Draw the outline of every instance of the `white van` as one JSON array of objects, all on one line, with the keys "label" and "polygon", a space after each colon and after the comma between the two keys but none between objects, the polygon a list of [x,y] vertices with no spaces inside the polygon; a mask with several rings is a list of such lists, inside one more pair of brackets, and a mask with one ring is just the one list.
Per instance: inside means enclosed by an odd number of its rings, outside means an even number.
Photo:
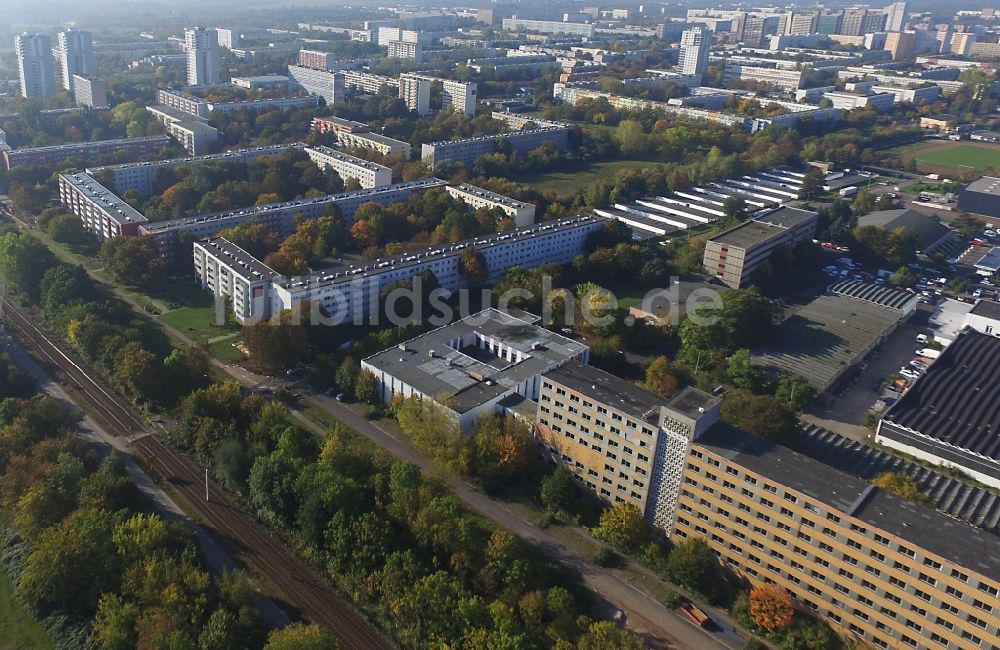
[{"label": "white van", "polygon": [[937,359],[941,355],[941,351],[936,349],[928,348],[917,349],[915,353],[918,356],[928,359]]},{"label": "white van", "polygon": [[921,344],[926,344],[928,338],[926,335],[922,334],[918,334],[916,338],[916,341]]}]

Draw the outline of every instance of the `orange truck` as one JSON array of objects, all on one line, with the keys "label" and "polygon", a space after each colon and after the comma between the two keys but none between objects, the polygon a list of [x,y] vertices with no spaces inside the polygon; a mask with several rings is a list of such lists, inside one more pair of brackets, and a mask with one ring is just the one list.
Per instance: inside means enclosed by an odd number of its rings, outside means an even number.
[{"label": "orange truck", "polygon": [[693,622],[700,627],[705,628],[709,626],[712,620],[706,613],[692,603],[687,603],[679,609]]}]

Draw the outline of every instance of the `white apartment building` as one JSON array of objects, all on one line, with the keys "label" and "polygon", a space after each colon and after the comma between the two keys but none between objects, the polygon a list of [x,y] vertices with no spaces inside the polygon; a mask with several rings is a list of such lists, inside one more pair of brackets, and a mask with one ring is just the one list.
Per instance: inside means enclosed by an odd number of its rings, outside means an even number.
[{"label": "white apartment building", "polygon": [[707,72],[709,60],[709,52],[712,42],[712,32],[704,26],[697,26],[682,32],[678,68],[683,75],[703,75]]},{"label": "white apartment building", "polygon": [[737,80],[744,81],[753,81],[767,84],[790,91],[798,91],[801,81],[802,70],[779,69],[767,67],[743,65],[727,62],[724,67],[723,82],[726,83]]},{"label": "white apartment building", "polygon": [[404,42],[424,45],[426,40],[425,36],[421,31],[403,29],[398,27],[387,27],[383,26],[378,28],[376,35],[376,44],[384,46],[392,42]]},{"label": "white apartment building", "polygon": [[216,28],[217,38],[217,42],[219,46],[230,50],[242,47],[241,38],[241,34],[239,29],[221,28]]},{"label": "white apartment building", "polygon": [[594,25],[587,23],[565,22],[541,20],[518,19],[516,16],[502,21],[502,29],[509,31],[532,31],[547,34],[562,34],[583,36],[589,38],[594,36]]},{"label": "white apartment building", "polygon": [[290,65],[288,69],[288,76],[292,84],[299,86],[311,94],[323,97],[328,105],[343,103],[345,99],[345,75],[338,72],[310,68],[302,66]]},{"label": "white apartment building", "polygon": [[51,41],[48,35],[26,32],[15,37],[15,49],[20,85],[21,96],[25,98],[46,99],[55,96],[55,86],[53,68]]},{"label": "white apartment building", "polygon": [[460,200],[475,209],[482,208],[499,208],[512,219],[517,227],[523,227],[534,223],[536,206],[534,204],[522,202],[469,184],[462,183],[458,185],[451,185],[446,188],[447,193],[453,198]]},{"label": "white apartment building", "polygon": [[398,82],[391,77],[364,72],[351,70],[344,70],[343,73],[346,87],[366,93],[371,94],[376,94],[386,87],[390,88],[398,86]]},{"label": "white apartment building", "polygon": [[104,108],[108,107],[107,91],[107,83],[103,80],[79,74],[73,74],[73,93],[76,104],[80,106],[84,106],[92,108]]},{"label": "white apartment building", "polygon": [[218,43],[218,35],[216,30],[202,27],[185,29],[185,49],[187,57],[187,84],[193,86],[214,85],[220,83],[220,67]]},{"label": "white apartment building", "polygon": [[386,186],[392,184],[392,170],[388,167],[343,153],[324,146],[317,146],[304,149],[314,163],[322,169],[335,171],[345,182],[349,179],[356,179],[362,187],[367,189]]},{"label": "white apartment building", "polygon": [[[506,270],[515,266],[529,268],[548,263],[567,263],[583,251],[589,234],[603,228],[606,218],[582,216],[517,229],[452,244],[439,245],[368,263],[344,264],[307,277],[287,278],[280,276],[272,278],[266,291],[267,299],[260,298],[256,306],[233,314],[244,323],[251,313],[262,319],[307,300],[322,307],[333,323],[357,322],[368,316],[381,291],[390,284],[411,280],[427,270],[433,271],[441,287],[453,291],[467,286],[459,270],[459,259],[464,248],[473,247],[483,254],[489,270],[487,283],[495,283]],[[216,296],[229,295],[220,284],[209,287],[206,260],[218,256],[216,250],[208,245],[216,239],[195,243],[196,271],[201,285]],[[225,264],[242,274],[246,284],[255,282],[253,258],[231,261],[217,260],[215,265]]]},{"label": "white apartment building", "polygon": [[469,167],[481,156],[495,153],[499,139],[504,138],[510,145],[512,152],[522,156],[550,141],[562,152],[568,147],[568,128],[562,125],[558,125],[501,134],[421,144],[421,159],[433,168],[445,161],[453,161]]},{"label": "white apartment building", "polygon": [[242,323],[266,318],[269,309],[270,283],[280,275],[268,267],[241,248],[225,239],[214,238],[209,240],[195,243],[193,248],[195,276],[201,287],[219,298],[224,297],[231,300],[233,312]]},{"label": "white apartment building", "polygon": [[430,97],[431,83],[430,79],[415,75],[405,74],[401,74],[399,80],[399,96],[410,110],[417,112],[418,115],[426,115],[430,114]]},{"label": "white apartment building", "polygon": [[75,174],[61,174],[59,180],[60,202],[70,211],[81,219],[83,227],[103,241],[112,237],[134,235],[138,234],[138,225],[147,221],[146,217],[133,208],[86,173]]},{"label": "white apartment building", "polygon": [[74,88],[73,76],[78,74],[85,76],[93,76],[96,72],[93,49],[92,34],[87,31],[70,29],[57,34],[57,53],[60,64],[62,84],[63,88],[72,92]]},{"label": "white apartment building", "polygon": [[379,134],[368,132],[356,132],[342,131],[337,133],[337,141],[338,145],[349,148],[356,147],[374,150],[385,156],[398,157],[408,160],[411,156],[411,147],[410,143],[398,140]]},{"label": "white apartment building", "polygon": [[411,60],[418,64],[423,62],[423,50],[422,45],[418,42],[396,41],[389,41],[387,44],[387,57],[394,59],[402,59]]},{"label": "white apartment building", "polygon": [[409,73],[400,75],[399,84],[400,96],[409,108],[422,116],[431,113],[430,104],[431,84],[440,83],[442,88],[442,109],[450,109],[472,117],[476,115],[477,92],[478,88],[476,82],[463,82],[416,74]]},{"label": "white apartment building", "polygon": [[854,93],[843,91],[835,91],[824,93],[824,98],[829,99],[832,103],[833,108],[837,108],[845,110],[851,110],[869,105],[873,106],[878,110],[889,110],[896,101],[896,95],[886,92],[882,93],[864,94]]},{"label": "white apartment building", "polygon": [[206,123],[196,120],[171,122],[167,128],[170,135],[178,141],[189,154],[196,156],[209,155],[218,139],[218,130]]},{"label": "white apartment building", "polygon": [[888,93],[893,95],[896,102],[911,102],[918,105],[924,102],[932,102],[937,101],[941,94],[942,88],[937,85],[909,88],[891,85],[872,85],[871,90],[875,93]]}]

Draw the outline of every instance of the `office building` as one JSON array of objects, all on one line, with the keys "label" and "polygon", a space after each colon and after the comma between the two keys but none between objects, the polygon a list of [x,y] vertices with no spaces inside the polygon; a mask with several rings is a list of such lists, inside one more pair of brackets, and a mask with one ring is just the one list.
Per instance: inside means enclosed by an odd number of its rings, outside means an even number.
[{"label": "office building", "polygon": [[527,31],[545,34],[562,34],[589,37],[594,37],[594,25],[589,23],[564,22],[545,20],[518,19],[516,16],[502,21],[502,29],[509,31]]},{"label": "office building", "polygon": [[431,79],[416,75],[402,74],[399,79],[399,97],[411,111],[415,111],[419,115],[427,115],[431,113],[430,103]]},{"label": "office building", "polygon": [[299,51],[297,57],[298,65],[304,67],[319,70],[332,71],[336,71],[338,68],[335,55],[333,53],[304,49]]},{"label": "office building", "polygon": [[756,48],[764,46],[768,36],[777,34],[781,25],[781,17],[776,15],[747,15],[743,26],[742,41],[747,47]]},{"label": "office building", "polygon": [[683,32],[681,36],[678,69],[683,75],[703,75],[707,72],[712,38],[712,32],[703,26],[696,26]]},{"label": "office building", "polygon": [[208,86],[220,83],[220,69],[218,37],[216,30],[202,27],[185,29],[185,48],[187,59],[187,84],[193,86]]},{"label": "office building", "polygon": [[387,58],[406,59],[418,64],[423,62],[423,50],[422,45],[418,42],[396,41],[389,41],[387,44]]},{"label": "office building", "polygon": [[452,416],[463,431],[471,431],[477,419],[501,411],[503,400],[538,399],[542,374],[571,360],[588,361],[589,347],[525,320],[495,309],[487,309],[362,360],[362,369],[372,372],[378,379],[383,401],[387,404],[396,396],[434,400]]},{"label": "office building", "polygon": [[511,219],[516,227],[528,226],[534,222],[536,205],[519,201],[482,188],[463,183],[456,185],[451,185],[446,188],[447,193],[452,197],[462,201],[474,209],[484,208],[489,209],[499,209]]},{"label": "office building", "polygon": [[53,73],[53,67],[51,41],[47,35],[32,33],[23,33],[15,37],[15,52],[20,84],[20,92],[22,97],[32,99],[44,100],[55,96],[55,83]]},{"label": "office building", "polygon": [[288,76],[292,85],[299,87],[310,93],[324,98],[328,106],[343,103],[345,99],[345,77],[344,73],[293,65],[289,65],[288,70]]},{"label": "office building", "polygon": [[104,108],[108,107],[107,89],[107,83],[103,80],[80,74],[73,74],[73,95],[77,105],[92,108]]},{"label": "office building", "polygon": [[851,36],[861,36],[871,33],[885,31],[886,14],[880,11],[874,11],[863,8],[852,8],[844,10],[841,23],[839,34]]},{"label": "office building", "polygon": [[893,85],[877,84],[873,84],[870,90],[874,93],[888,93],[894,95],[896,102],[911,102],[918,105],[925,102],[931,103],[936,101],[941,97],[942,88],[937,85],[932,85],[909,87],[904,87]]},{"label": "office building", "polygon": [[310,158],[320,169],[334,171],[346,182],[351,179],[356,180],[362,188],[368,189],[390,185],[392,181],[392,170],[388,167],[343,153],[324,146],[306,147],[305,151]]},{"label": "office building", "polygon": [[668,532],[673,528],[681,475],[691,442],[699,437],[718,420],[721,400],[689,386],[669,400],[650,393],[623,379],[576,361],[569,361],[543,374],[537,404],[536,424],[538,439],[546,459],[569,468],[579,482],[605,501],[630,503],[636,506],[654,527]]},{"label": "office building", "polygon": [[162,135],[134,138],[76,143],[41,147],[16,149],[2,152],[3,167],[7,170],[19,165],[55,165],[69,161],[95,162],[108,157],[135,158],[150,157],[166,148],[170,143],[169,137]]},{"label": "office building", "polygon": [[996,538],[979,528],[893,494],[804,455],[720,424],[693,441],[686,457],[672,540],[702,537],[725,565],[755,585],[771,581],[788,590],[798,606],[809,609],[855,643],[884,649],[991,648],[1000,644],[995,613],[1000,593],[1000,555],[983,551],[995,546]]},{"label": "office building", "polygon": [[884,11],[886,15],[885,30],[892,32],[896,32],[903,31],[906,26],[907,18],[907,3],[904,1],[899,1],[885,7]]},{"label": "office building", "polygon": [[73,75],[93,76],[96,72],[93,49],[92,34],[87,31],[71,29],[58,33],[57,38],[57,52],[61,70],[62,87],[72,93],[74,89]]},{"label": "office building", "polygon": [[740,64],[726,61],[723,71],[723,82],[726,83],[737,80],[763,83],[786,90],[793,91],[798,90],[801,81],[802,71],[793,69],[782,69],[775,67],[770,67]]},{"label": "office building", "polygon": [[522,156],[548,142],[552,142],[558,150],[563,151],[568,147],[568,130],[566,126],[558,125],[501,134],[421,144],[421,159],[432,168],[446,161],[452,161],[471,167],[480,156],[496,153],[498,139],[503,138],[510,145],[512,153]]},{"label": "office building", "polygon": [[[507,231],[494,235],[401,254],[381,259],[367,265],[345,263],[322,270],[310,277],[276,278],[265,292],[265,298],[255,306],[248,305],[244,311],[233,311],[240,323],[256,317],[266,318],[303,300],[310,300],[321,306],[333,323],[356,322],[367,317],[381,292],[390,284],[410,281],[428,270],[433,272],[440,286],[450,291],[465,287],[465,281],[459,270],[459,260],[464,249],[474,247],[486,258],[489,271],[488,282],[495,282],[507,269],[517,266],[528,268],[547,263],[565,263],[581,252],[588,235],[602,227],[605,220],[593,217],[578,217]],[[206,267],[198,263],[216,254],[207,247],[203,247],[202,253],[195,261],[196,272],[203,287],[207,289],[211,274],[202,273]],[[407,201],[410,195],[398,195],[398,200]],[[443,186],[443,181],[423,188]],[[249,271],[245,271],[247,281],[252,282]],[[216,296],[228,295],[214,290]]]},{"label": "office building", "polygon": [[841,33],[841,21],[843,16],[842,12],[827,14],[822,14],[817,17],[815,31],[819,34],[829,35]]},{"label": "office building", "polygon": [[814,236],[818,217],[816,212],[787,207],[783,207],[764,215],[756,216],[745,222],[710,238],[706,243],[703,263],[707,273],[718,278],[729,287],[738,288],[746,285],[754,271],[767,261],[778,247],[791,247]]}]

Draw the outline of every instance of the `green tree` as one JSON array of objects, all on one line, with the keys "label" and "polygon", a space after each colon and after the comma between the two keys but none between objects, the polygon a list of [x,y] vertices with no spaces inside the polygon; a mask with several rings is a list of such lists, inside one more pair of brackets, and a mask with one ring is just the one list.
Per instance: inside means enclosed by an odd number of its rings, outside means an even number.
[{"label": "green tree", "polygon": [[331,633],[320,626],[315,624],[294,623],[285,627],[271,632],[264,647],[264,650],[338,650],[339,647]]},{"label": "green tree", "polygon": [[908,266],[901,266],[889,278],[890,283],[899,287],[911,287],[915,285],[917,281],[917,277]]},{"label": "green tree", "polygon": [[645,379],[642,385],[645,389],[665,398],[671,397],[677,390],[679,386],[679,380],[670,371],[670,367],[669,360],[664,356],[657,356],[652,359],[647,367],[645,375]]},{"label": "green tree", "polygon": [[786,405],[795,412],[801,412],[815,399],[816,391],[802,376],[792,373],[786,373],[779,378],[775,391],[775,398]]},{"label": "green tree", "polygon": [[728,197],[724,200],[722,208],[725,216],[726,223],[731,224],[739,223],[745,220],[748,216],[747,205],[745,199],[737,195],[733,195]]},{"label": "green tree", "polygon": [[360,401],[372,405],[376,405],[380,403],[381,399],[381,388],[378,380],[375,374],[368,370],[364,370],[356,377],[354,388],[355,397]]},{"label": "green tree", "polygon": [[279,316],[276,323],[272,320],[255,322],[244,327],[242,331],[243,341],[248,353],[249,363],[262,371],[272,373],[296,365],[302,361],[308,351],[309,346],[305,324],[295,324],[291,310],[284,310]]},{"label": "green tree", "polygon": [[804,175],[799,197],[801,200],[811,200],[819,196],[823,193],[824,175],[818,170],[812,170]]},{"label": "green tree", "polygon": [[482,286],[487,280],[489,271],[485,256],[478,250],[471,246],[467,246],[462,252],[459,259],[459,273],[463,278],[468,286],[473,288]]},{"label": "green tree", "polygon": [[749,350],[744,347],[735,351],[727,360],[726,373],[727,378],[732,384],[738,388],[750,390],[756,390],[760,383],[760,370],[752,361]]},{"label": "green tree", "polygon": [[689,537],[676,545],[670,552],[665,569],[670,580],[689,589],[696,591],[710,598],[715,597],[722,588],[723,577],[717,559],[704,539],[700,537]]},{"label": "green tree", "polygon": [[641,122],[634,120],[623,120],[618,126],[614,133],[614,137],[617,144],[622,155],[628,157],[634,157],[641,156],[648,152],[651,144],[650,137],[645,131]]},{"label": "green tree", "polygon": [[723,420],[760,438],[781,444],[789,444],[796,436],[797,419],[794,412],[782,402],[768,395],[755,395],[745,390],[737,389],[727,393],[723,399],[721,414]]},{"label": "green tree", "polygon": [[625,502],[619,502],[602,512],[599,525],[595,531],[595,535],[617,548],[624,549],[636,549],[647,539],[647,531],[645,521],[641,511],[633,504]]},{"label": "green tree", "polygon": [[986,226],[986,221],[979,217],[974,216],[968,213],[963,213],[951,222],[951,226],[957,230],[965,237],[975,237],[981,235]]},{"label": "green tree", "polygon": [[40,283],[45,273],[57,263],[49,249],[28,234],[14,231],[5,233],[0,239],[0,269],[9,286],[37,301],[39,297]]},{"label": "green tree", "polygon": [[356,396],[355,392],[355,386],[357,379],[361,372],[359,364],[351,357],[347,356],[337,369],[335,373],[335,381],[338,386],[349,393]]},{"label": "green tree", "polygon": [[149,287],[158,285],[163,279],[164,263],[155,244],[150,238],[140,237],[113,237],[104,242],[99,253],[99,257],[105,268],[117,282],[135,286]]},{"label": "green tree", "polygon": [[619,628],[609,621],[591,622],[586,631],[580,638],[577,645],[578,650],[641,650],[645,647],[641,640],[628,631]]},{"label": "green tree", "polygon": [[575,480],[571,471],[560,465],[550,474],[543,479],[540,490],[540,498],[543,505],[551,512],[558,513],[570,511],[569,510],[577,498]]}]

